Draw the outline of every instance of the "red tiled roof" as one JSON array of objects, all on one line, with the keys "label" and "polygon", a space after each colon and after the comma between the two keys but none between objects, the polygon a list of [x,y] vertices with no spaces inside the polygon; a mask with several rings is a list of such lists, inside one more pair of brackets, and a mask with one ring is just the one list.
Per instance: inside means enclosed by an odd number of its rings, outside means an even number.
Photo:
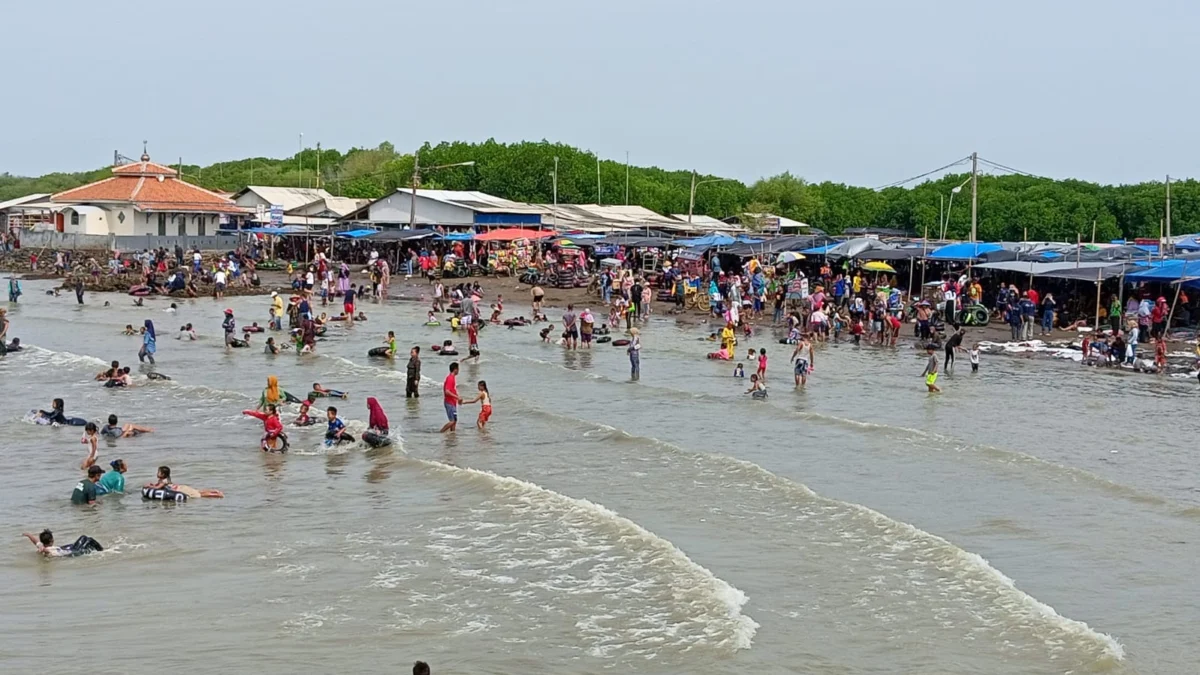
[{"label": "red tiled roof", "polygon": [[139,162],[114,168],[112,177],[53,195],[51,202],[121,202],[132,203],[141,211],[183,211],[219,213],[245,213],[249,211],[220,195],[177,178],[174,170],[151,162]]},{"label": "red tiled roof", "polygon": [[114,175],[153,175],[176,176],[177,170],[159,164],[147,161],[143,161],[114,167],[112,171]]}]

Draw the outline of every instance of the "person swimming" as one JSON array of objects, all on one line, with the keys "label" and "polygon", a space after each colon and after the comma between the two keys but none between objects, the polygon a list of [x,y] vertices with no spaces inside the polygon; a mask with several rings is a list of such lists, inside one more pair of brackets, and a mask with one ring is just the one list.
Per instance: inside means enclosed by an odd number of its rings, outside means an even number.
[{"label": "person swimming", "polygon": [[118,361],[115,360],[110,363],[110,368],[97,374],[94,379],[97,381],[103,381],[115,378],[115,377],[119,376],[121,368]]},{"label": "person swimming", "polygon": [[157,474],[157,480],[153,483],[146,484],[143,488],[151,490],[168,489],[185,495],[189,498],[223,498],[224,496],[220,490],[212,489],[197,489],[186,485],[171,482],[171,469],[167,466],[159,466]]},{"label": "person swimming", "polygon": [[368,320],[368,319],[364,312],[360,310],[353,318],[353,321],[360,322],[364,322]]},{"label": "person swimming", "polygon": [[150,433],[154,429],[129,423],[121,425],[116,414],[110,414],[105,425],[99,430],[99,434],[107,438],[129,438],[138,436],[144,433]]},{"label": "person swimming", "polygon": [[325,388],[320,383],[314,382],[309,397],[310,400],[318,397],[329,397],[345,399],[349,396],[347,393],[337,390]]},{"label": "person swimming", "polygon": [[735,367],[733,375],[736,378],[745,378],[744,366],[742,363],[738,363]]},{"label": "person swimming", "polygon": [[327,408],[327,431],[325,437],[325,445],[330,446],[340,443],[347,442],[356,442],[355,436],[347,431],[344,423],[338,416],[338,412],[337,408],[332,406]]},{"label": "person swimming", "polygon": [[309,415],[310,408],[314,401],[311,398],[301,402],[298,417],[293,421],[292,425],[301,427],[308,426],[315,424],[316,420]]},{"label": "person swimming", "polygon": [[244,410],[242,415],[251,416],[264,422],[264,433],[261,439],[261,449],[266,452],[286,452],[288,448],[288,439],[279,416],[275,405],[268,404],[265,411],[251,410]]},{"label": "person swimming", "polygon": [[48,558],[67,557],[72,557],[96,552],[100,552],[104,550],[103,546],[93,538],[85,535],[81,536],[72,543],[61,547],[55,545],[53,533],[49,529],[45,529],[37,536],[30,533],[21,533],[37,547],[38,553]]},{"label": "person swimming", "polygon": [[37,410],[37,417],[45,423],[57,425],[72,426],[83,426],[87,424],[87,420],[76,417],[66,417],[64,413],[65,404],[63,398],[55,398],[52,402],[51,411]]},{"label": "person swimming", "polygon": [[6,347],[7,352],[18,352],[23,350],[23,347],[20,342],[19,338],[14,337],[12,341]]}]

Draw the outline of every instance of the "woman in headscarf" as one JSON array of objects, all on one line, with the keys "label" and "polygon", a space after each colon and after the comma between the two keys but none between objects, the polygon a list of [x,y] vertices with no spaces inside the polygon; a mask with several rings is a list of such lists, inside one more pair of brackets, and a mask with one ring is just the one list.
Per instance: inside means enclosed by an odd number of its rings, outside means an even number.
[{"label": "woman in headscarf", "polygon": [[143,344],[138,354],[139,359],[142,363],[148,359],[151,364],[155,364],[154,355],[156,351],[156,334],[152,320],[146,319],[142,330]]},{"label": "woman in headscarf", "polygon": [[338,276],[338,293],[344,296],[350,285],[350,269],[346,262],[343,261],[340,265]]},{"label": "woman in headscarf", "polygon": [[362,437],[364,442],[373,447],[378,447],[390,444],[388,419],[376,398],[368,397],[366,402],[369,412],[369,427]]},{"label": "woman in headscarf", "polygon": [[277,376],[272,375],[267,377],[267,386],[263,391],[260,401],[256,409],[260,410],[264,409],[268,405],[280,406],[285,403],[293,403],[301,401],[297,398],[279,387]]}]

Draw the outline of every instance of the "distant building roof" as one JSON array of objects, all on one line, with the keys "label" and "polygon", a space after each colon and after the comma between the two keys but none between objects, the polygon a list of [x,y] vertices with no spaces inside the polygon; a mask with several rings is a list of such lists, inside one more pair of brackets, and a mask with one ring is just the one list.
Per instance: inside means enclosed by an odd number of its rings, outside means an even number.
[{"label": "distant building roof", "polygon": [[238,206],[232,201],[206,189],[186,182],[177,177],[175,170],[150,162],[147,155],[143,155],[143,161],[114,167],[113,176],[76,188],[55,194],[50,198],[53,202],[74,204],[91,202],[114,203],[132,203],[139,211],[184,211],[206,213],[244,213],[245,209]]},{"label": "distant building roof", "polygon": [[39,194],[32,194],[8,200],[0,203],[0,211],[33,203],[43,201],[51,195],[43,192]]},{"label": "distant building roof", "polygon": [[[710,216],[698,214],[693,214],[691,218],[691,225],[693,229],[697,231],[714,232],[740,232],[746,230],[743,226],[737,223],[727,223],[719,219]],[[671,214],[674,218],[686,223],[688,222],[688,214]]]},{"label": "distant building roof", "polygon": [[248,193],[252,193],[270,205],[281,205],[284,211],[290,211],[323,199],[334,198],[331,194],[324,189],[316,188],[301,188],[266,186],[248,186],[233,195],[232,199],[236,200]]},{"label": "distant building roof", "polygon": [[653,229],[680,232],[687,231],[687,225],[667,216],[662,215],[644,207],[636,205],[569,204],[549,205],[544,204],[539,207],[546,209],[552,216],[552,222],[559,230],[602,231],[627,230],[631,231]]},{"label": "distant building roof", "polygon": [[[417,199],[429,199],[460,207],[467,208],[480,213],[514,213],[543,214],[548,212],[542,206],[508,200],[485,193],[476,191],[430,190],[423,189],[417,189]],[[398,188],[396,192],[407,194],[411,193],[411,188]]]}]

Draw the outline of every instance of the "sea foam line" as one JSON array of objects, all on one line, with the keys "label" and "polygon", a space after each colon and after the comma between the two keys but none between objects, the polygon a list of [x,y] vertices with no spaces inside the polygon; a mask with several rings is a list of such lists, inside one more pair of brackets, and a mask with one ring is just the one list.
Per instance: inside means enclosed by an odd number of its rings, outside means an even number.
[{"label": "sea foam line", "polygon": [[570,497],[527,481],[482,470],[452,466],[433,461],[417,459],[419,463],[448,474],[489,481],[498,491],[529,503],[538,498],[545,500],[549,506],[566,511],[573,511],[594,521],[617,527],[627,536],[635,539],[663,555],[657,559],[666,561],[673,569],[673,575],[689,578],[704,591],[710,601],[718,604],[724,612],[732,633],[733,647],[738,650],[750,648],[759,625],[753,618],[741,612],[748,599],[745,593],[716,576],[709,570],[691,559],[673,543],[603,506],[587,500]]}]

